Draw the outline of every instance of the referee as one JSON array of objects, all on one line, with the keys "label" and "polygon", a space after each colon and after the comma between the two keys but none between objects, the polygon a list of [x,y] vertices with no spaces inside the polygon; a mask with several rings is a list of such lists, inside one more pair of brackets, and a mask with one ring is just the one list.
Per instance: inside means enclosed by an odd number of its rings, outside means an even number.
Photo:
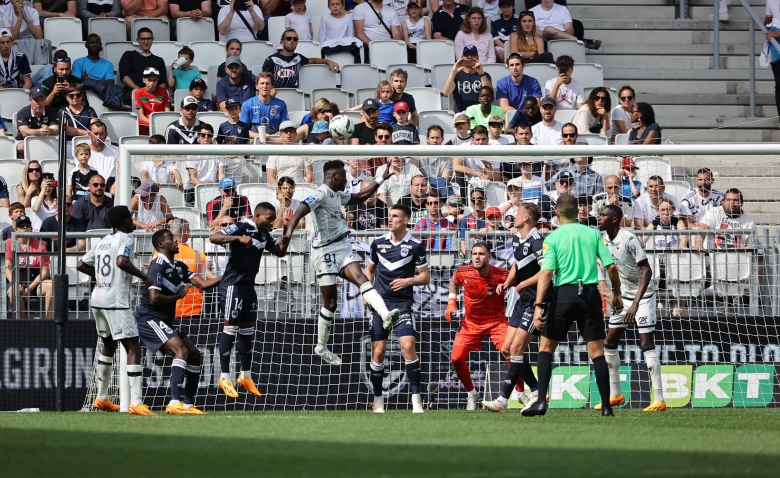
[{"label": "referee", "polygon": [[[522,411],[523,416],[545,415],[547,408],[546,398],[552,370],[552,355],[561,339],[566,341],[571,324],[576,321],[579,331],[587,342],[588,352],[593,362],[597,384],[603,405],[602,416],[614,416],[609,403],[609,371],[604,355],[604,340],[606,336],[601,297],[597,289],[598,279],[597,257],[606,268],[613,287],[612,307],[617,314],[623,309],[618,272],[613,259],[598,230],[577,223],[578,207],[577,198],[567,194],[560,196],[556,207],[561,226],[546,238],[543,245],[543,260],[538,283],[533,325],[542,330],[537,364],[538,368],[538,401]],[[543,302],[554,273],[555,281],[549,304]],[[548,311],[547,317],[542,316],[546,306]]]}]

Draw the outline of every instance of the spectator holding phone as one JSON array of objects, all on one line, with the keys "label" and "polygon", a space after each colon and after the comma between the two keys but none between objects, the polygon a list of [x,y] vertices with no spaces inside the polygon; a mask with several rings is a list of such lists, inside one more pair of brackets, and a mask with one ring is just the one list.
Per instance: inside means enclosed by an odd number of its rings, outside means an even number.
[{"label": "spectator holding phone", "polygon": [[492,86],[492,78],[484,69],[479,59],[478,49],[472,45],[468,45],[463,48],[461,57],[456,61],[449,75],[445,81],[443,88],[443,93],[446,97],[452,94],[455,102],[455,112],[465,111],[468,107],[478,104],[479,100],[479,91],[484,86]]},{"label": "spectator holding phone", "polygon": [[38,232],[43,221],[47,218],[56,215],[57,211],[55,201],[57,194],[58,181],[54,179],[53,173],[42,173],[42,192],[31,199],[33,213],[32,220],[33,231]]},{"label": "spectator holding phone", "polygon": [[82,80],[72,74],[71,58],[67,57],[55,58],[55,64],[52,76],[44,80],[40,86],[47,93],[46,104],[57,110],[62,108],[68,106],[67,94],[69,85],[82,85]]},{"label": "spectator holding phone", "polygon": [[233,39],[237,39],[241,41],[254,41],[258,39],[258,34],[265,29],[265,23],[262,11],[252,0],[231,0],[229,6],[221,8],[217,18],[218,29],[220,36],[219,41],[226,42]]}]

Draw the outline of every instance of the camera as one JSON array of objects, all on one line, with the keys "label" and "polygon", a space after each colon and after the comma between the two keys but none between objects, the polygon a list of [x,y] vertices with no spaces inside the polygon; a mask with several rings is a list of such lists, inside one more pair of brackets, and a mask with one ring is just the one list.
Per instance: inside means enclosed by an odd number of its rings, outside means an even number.
[{"label": "camera", "polygon": [[58,75],[57,78],[57,83],[63,83],[67,81],[67,77],[63,75]]}]

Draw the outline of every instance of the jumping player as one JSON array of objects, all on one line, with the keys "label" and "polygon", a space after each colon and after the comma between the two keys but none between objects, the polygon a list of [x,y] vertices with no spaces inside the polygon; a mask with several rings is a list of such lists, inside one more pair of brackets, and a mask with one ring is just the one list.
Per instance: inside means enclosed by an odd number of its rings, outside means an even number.
[{"label": "jumping player", "polygon": [[77,266],[77,270],[96,279],[91,298],[91,308],[96,323],[97,331],[103,342],[103,348],[99,357],[96,369],[97,387],[97,397],[93,404],[93,409],[116,412],[121,408],[114,404],[108,396],[113,358],[119,341],[127,352],[127,373],[129,381],[130,397],[129,414],[142,415],[156,415],[143,403],[141,382],[142,370],[138,330],[131,309],[131,299],[130,295],[132,276],[139,278],[147,287],[152,285],[153,280],[134,266],[132,260],[135,239],[129,234],[135,230],[132,214],[126,206],[117,206],[109,210],[107,219],[113,230],[112,234],[105,236],[88,252],[82,257]]},{"label": "jumping player", "polygon": [[[610,406],[624,405],[625,399],[620,386],[620,359],[617,348],[627,326],[637,324],[641,346],[654,391],[654,401],[643,410],[647,412],[661,412],[666,410],[661,383],[660,361],[654,343],[654,334],[656,319],[656,303],[654,282],[652,280],[652,270],[640,241],[633,233],[620,227],[623,214],[619,206],[607,205],[601,211],[598,218],[600,230],[604,232],[605,243],[613,258],[619,274],[624,300],[631,301],[631,305],[618,314],[613,314],[609,319],[609,330],[605,343],[605,357],[609,368],[610,390]],[[601,402],[594,409],[601,410]]]},{"label": "jumping player", "polygon": [[472,382],[467,362],[469,352],[481,350],[482,337],[488,336],[500,352],[507,330],[507,322],[504,312],[504,301],[503,294],[498,293],[497,288],[505,283],[508,275],[508,270],[490,265],[490,252],[486,242],[477,242],[471,248],[471,264],[458,267],[450,282],[448,306],[445,312],[445,318],[452,323],[452,313],[457,311],[457,295],[460,288],[464,288],[465,315],[455,336],[451,354],[451,360],[458,376],[468,393],[467,410],[477,410],[478,395]]},{"label": "jumping player", "polygon": [[267,250],[278,257],[284,257],[290,241],[284,237],[278,242],[270,236],[276,216],[276,208],[268,202],[260,202],[255,208],[252,220],[244,219],[228,226],[210,236],[210,242],[219,245],[231,244],[228,261],[220,285],[220,305],[223,316],[223,331],[219,341],[221,371],[219,387],[229,398],[238,398],[238,393],[233,385],[229,371],[231,351],[238,335],[237,349],[241,363],[241,372],[236,383],[255,396],[262,396],[251,377],[251,371],[254,329],[257,318],[257,296],[254,286],[255,278],[259,271],[263,251]]},{"label": "jumping player", "polygon": [[[165,410],[167,414],[193,414],[202,415],[206,413],[196,408],[194,404],[200,378],[202,357],[198,350],[186,334],[173,326],[177,301],[186,295],[190,284],[202,289],[211,287],[221,282],[219,277],[208,280],[202,279],[189,270],[185,263],[174,258],[179,251],[178,242],[170,231],[166,229],[157,231],[152,235],[152,243],[158,255],[151,263],[148,270],[149,276],[154,278],[154,283],[142,291],[135,317],[141,339],[151,354],[160,350],[173,357],[171,372],[171,399]],[[181,400],[181,390],[186,375],[183,404]]]},{"label": "jumping player", "polygon": [[[396,205],[390,208],[388,221],[389,233],[372,241],[369,258],[364,274],[374,283],[375,289],[385,300],[390,307],[397,307],[400,311],[400,317],[393,325],[398,336],[412,395],[413,413],[424,413],[420,392],[421,371],[419,359],[416,352],[415,339],[416,329],[413,314],[413,287],[430,284],[430,274],[424,245],[407,233],[407,225],[411,216],[410,208],[403,205]],[[373,413],[384,413],[384,404],[382,390],[386,344],[390,331],[384,328],[383,319],[374,311],[370,325],[370,331],[372,342],[371,380],[374,391]]]},{"label": "jumping player", "polygon": [[327,363],[337,366],[342,364],[341,358],[329,350],[327,346],[337,306],[337,277],[341,276],[358,287],[364,300],[382,319],[384,328],[389,329],[399,317],[400,312],[397,308],[389,312],[383,300],[360,268],[358,257],[353,254],[349,236],[351,231],[341,212],[342,206],[362,203],[372,197],[382,183],[390,177],[392,171],[389,167],[376,182],[354,194],[344,193],[347,182],[345,166],[341,160],[329,160],[323,164],[324,183],[310,196],[299,205],[286,227],[283,239],[289,242],[299,221],[311,211],[314,216],[314,229],[311,259],[318,281],[323,300],[323,306],[319,313],[318,326],[318,343],[313,351]]}]

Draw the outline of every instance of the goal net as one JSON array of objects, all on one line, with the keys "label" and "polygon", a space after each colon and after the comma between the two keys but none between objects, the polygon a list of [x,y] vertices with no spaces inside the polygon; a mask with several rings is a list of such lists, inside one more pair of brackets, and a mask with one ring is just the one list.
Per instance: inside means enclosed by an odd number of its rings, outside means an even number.
[{"label": "goal net", "polygon": [[[451,181],[433,180],[426,184],[444,199],[441,216],[452,220],[452,231],[409,231],[428,244],[431,284],[415,288],[414,310],[426,408],[464,408],[467,396],[450,363],[450,351],[459,321],[445,321],[449,281],[457,267],[470,261],[470,244],[477,240],[488,240],[495,266],[509,267],[513,213],[507,202],[542,202],[544,191],[556,191],[555,171],[576,165],[572,157],[592,158],[578,162],[603,178],[620,173],[624,156],[633,158],[642,197],[652,194],[647,185],[661,178],[678,216],[684,196],[697,188],[697,171],[711,170],[712,189],[723,192],[737,187],[743,195],[742,219],[749,215],[755,222],[728,220],[707,231],[668,227],[666,218],[649,230],[655,215],[632,231],[644,240],[656,287],[657,322],[655,336],[667,405],[674,407],[773,407],[780,403],[776,365],[780,359],[778,244],[779,206],[775,183],[780,169],[775,150],[763,145],[572,146],[568,147],[472,146],[219,146],[208,147],[122,145],[116,204],[131,204],[131,179],[155,161],[171,162],[184,180],[184,188],[161,182],[160,190],[175,217],[188,220],[191,230],[187,245],[207,255],[205,267],[218,276],[224,269],[227,251],[209,244],[209,202],[221,195],[215,179],[187,191],[189,169],[204,161],[231,160],[238,194],[247,198],[252,208],[263,200],[279,206],[285,192],[268,182],[270,156],[302,157],[301,179],[311,164],[312,183],[296,182],[292,200],[296,205],[322,183],[322,166],[328,159],[355,160],[361,169],[369,169],[398,154],[405,163],[426,166],[437,158],[464,158],[464,165],[519,178],[524,164],[531,164],[532,177],[522,177],[523,199],[513,200],[513,187],[504,182],[455,177]],[[278,410],[367,409],[373,393],[368,375],[372,346],[368,330],[368,315],[356,286],[339,282],[339,302],[329,348],[344,360],[340,368],[325,364],[312,352],[317,339],[317,318],[322,302],[310,260],[311,220],[307,218],[283,259],[266,253],[254,283],[259,297],[251,376],[264,396],[257,398],[241,391],[238,399],[228,399],[218,388],[220,369],[218,342],[222,327],[217,289],[204,291],[201,314],[173,322],[192,339],[202,354],[203,365],[196,404],[206,410]],[[588,408],[600,402],[585,342],[574,327],[555,353],[549,405],[555,408]],[[652,400],[652,389],[636,329],[629,327],[619,347],[621,386],[629,407],[644,407]],[[496,398],[507,362],[486,337],[480,352],[472,352],[469,358],[472,380],[483,398]],[[410,392],[399,344],[394,332],[388,341],[383,392],[388,408],[409,408]],[[143,349],[145,404],[158,410],[169,401],[170,358]],[[365,261],[370,242],[387,232],[369,227],[381,224],[373,205],[350,214],[354,252]],[[152,256],[151,233],[138,230],[134,263],[145,268]],[[592,194],[601,191],[602,182],[592,190],[577,178],[574,184],[581,198],[584,223],[592,208]],[[416,194],[411,183],[380,189],[389,202]],[[501,208],[484,222],[470,199],[477,189],[488,199],[485,208]],[[118,353],[110,393],[119,401],[121,378]],[[535,365],[539,341],[533,340],[525,358]],[[556,220],[542,206],[545,230],[555,228]],[[234,350],[231,360],[231,377],[237,376],[240,364]],[[428,215],[423,206],[413,208],[413,222]],[[95,397],[94,382],[83,404],[87,411]],[[609,284],[604,280],[601,293],[610,295]],[[708,202],[694,194],[697,208]],[[136,283],[132,291],[137,301],[140,289]]]}]

